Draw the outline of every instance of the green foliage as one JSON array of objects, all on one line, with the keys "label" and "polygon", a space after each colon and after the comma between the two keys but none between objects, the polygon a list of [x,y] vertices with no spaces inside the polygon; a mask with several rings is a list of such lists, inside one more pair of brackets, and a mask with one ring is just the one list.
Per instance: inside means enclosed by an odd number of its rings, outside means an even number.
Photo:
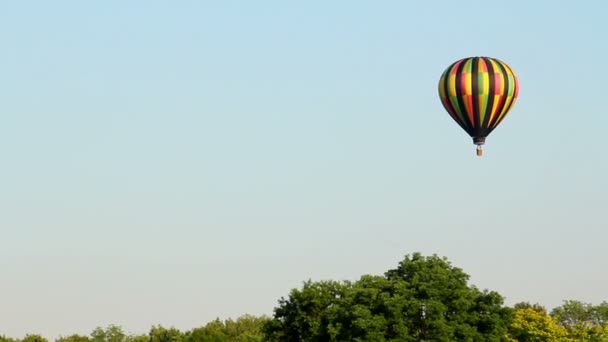
[{"label": "green foliage", "polygon": [[597,306],[572,300],[564,302],[562,306],[554,308],[549,315],[544,307],[537,304],[519,303],[515,305],[514,317],[509,328],[509,336],[512,341],[544,342],[563,341],[608,342],[608,325],[601,313],[605,306],[605,302]]},{"label": "green foliage", "polygon": [[597,324],[602,325],[608,325],[608,302],[605,301],[600,304],[592,308],[594,312],[593,315],[596,320]]},{"label": "green foliage", "polygon": [[265,328],[266,335],[273,341],[306,341],[315,339],[322,340],[328,340],[330,335],[329,326],[329,313],[327,309],[333,306],[337,303],[338,299],[344,297],[351,285],[347,282],[326,281],[314,282],[309,280],[303,284],[303,288],[300,290],[295,289],[291,291],[288,299],[282,298],[279,301],[279,307],[275,309],[275,319],[268,323]]},{"label": "green foliage", "polygon": [[185,340],[185,336],[182,332],[177,329],[172,327],[168,329],[158,325],[152,327],[149,332],[147,340],[149,342],[182,342]]},{"label": "green foliage", "polygon": [[563,327],[571,328],[577,325],[586,326],[590,326],[595,324],[593,307],[591,304],[583,303],[579,301],[569,300],[570,301],[565,301],[563,305],[552,310],[551,314]]},{"label": "green foliage", "polygon": [[143,334],[141,335],[130,335],[126,337],[126,342],[149,342],[150,338],[148,335]]},{"label": "green foliage", "polygon": [[20,341],[23,342],[48,342],[48,340],[40,335],[36,334],[28,334]]},{"label": "green foliage", "polygon": [[467,285],[469,276],[459,268],[452,266],[446,258],[440,258],[436,256],[424,257],[419,253],[415,253],[412,257],[407,257],[400,263],[398,268],[387,272],[387,278],[398,282],[409,290],[409,295],[404,301],[405,322],[409,329],[412,340],[451,341],[490,341],[499,340],[506,332],[510,312],[507,308],[503,308],[503,298],[496,292],[481,291],[476,288]]},{"label": "green foliage", "polygon": [[44,337],[38,334],[28,334],[22,339],[17,339],[5,336],[6,335],[0,335],[0,342],[48,342],[48,340]]},{"label": "green foliage", "polygon": [[80,335],[76,334],[73,334],[66,337],[59,337],[59,338],[54,341],[56,342],[90,342],[90,338],[87,336]]},{"label": "green foliage", "polygon": [[243,315],[235,321],[231,319],[222,321],[218,318],[202,327],[194,329],[188,333],[186,338],[187,342],[264,342],[262,329],[264,325],[269,320],[266,316],[258,317],[250,315]]},{"label": "green foliage", "polygon": [[0,335],[0,342],[15,342],[19,341],[13,338],[7,337],[4,335]]},{"label": "green foliage", "polygon": [[120,326],[113,325],[109,325],[108,327],[104,329],[100,327],[95,328],[91,334],[90,342],[127,342],[127,336]]},{"label": "green foliage", "polygon": [[563,305],[552,310],[551,315],[561,325],[567,329],[569,336],[577,341],[602,342],[608,341],[608,303],[604,302],[597,306],[591,304],[573,300],[567,300]]},{"label": "green foliage", "polygon": [[547,314],[545,309],[539,310],[539,308],[528,306],[521,306],[515,309],[513,319],[509,328],[509,337],[510,341],[519,342],[569,342],[574,340],[569,338],[567,330],[562,326],[553,318]]},{"label": "green foliage", "polygon": [[527,309],[531,309],[538,312],[547,313],[547,311],[545,307],[537,303],[533,304],[531,304],[528,302],[519,302],[521,303],[516,303],[513,308],[516,310]]},{"label": "green foliage", "polygon": [[481,291],[467,285],[468,276],[458,268],[452,266],[446,259],[435,256],[425,257],[417,253],[405,258],[396,269],[390,270],[383,276],[364,276],[354,283],[329,281],[305,282],[301,290],[293,289],[287,299],[281,298],[271,321],[264,328],[269,341],[487,341],[499,341],[506,333],[511,310],[502,306],[503,298],[496,292]]}]

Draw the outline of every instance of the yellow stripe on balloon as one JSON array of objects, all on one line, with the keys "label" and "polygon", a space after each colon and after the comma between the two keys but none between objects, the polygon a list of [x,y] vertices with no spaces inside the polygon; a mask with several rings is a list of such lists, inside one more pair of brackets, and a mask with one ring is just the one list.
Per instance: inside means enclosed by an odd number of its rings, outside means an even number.
[{"label": "yellow stripe on balloon", "polygon": [[444,87],[446,77],[446,73],[444,73],[441,77],[438,85],[438,89],[439,95],[442,100],[446,99],[446,95]]},{"label": "yellow stripe on balloon", "polygon": [[456,75],[452,73],[450,73],[448,77],[448,86],[449,96],[456,96]]},{"label": "yellow stripe on balloon", "polygon": [[480,81],[481,79],[481,86],[480,93],[483,95],[488,95],[489,93],[489,73],[487,72],[480,72],[479,75]]},{"label": "yellow stripe on balloon", "polygon": [[500,95],[494,95],[494,97],[492,109],[490,113],[489,123],[493,122],[494,118],[498,115],[497,112],[498,103],[500,102],[502,96]]},{"label": "yellow stripe on balloon", "polygon": [[480,120],[480,124],[481,122],[483,124],[486,114],[485,116],[487,105],[487,98],[489,98],[485,95],[478,95],[478,108]]},{"label": "yellow stripe on balloon", "polygon": [[495,126],[500,122],[508,111],[511,103],[512,103],[513,99],[513,96],[507,96],[505,99],[505,103],[503,106],[502,110],[497,119],[494,125]]}]

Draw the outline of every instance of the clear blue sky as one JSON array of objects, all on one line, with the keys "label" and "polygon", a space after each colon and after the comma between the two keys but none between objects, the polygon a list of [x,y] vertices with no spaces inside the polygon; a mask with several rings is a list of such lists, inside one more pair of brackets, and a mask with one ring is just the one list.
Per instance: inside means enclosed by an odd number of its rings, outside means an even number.
[{"label": "clear blue sky", "polygon": [[[380,274],[397,265],[404,255],[417,251],[445,256],[472,276],[472,284],[500,292],[510,304],[520,301],[538,302],[551,308],[570,298],[596,303],[607,300],[608,275],[608,172],[606,90],[608,49],[605,1],[508,1],[424,2],[386,1],[107,1],[4,1],[0,6],[0,332],[15,337],[38,332],[50,338],[73,333],[89,334],[95,327],[115,323],[134,333],[146,333],[153,323],[190,330],[214,319],[250,314],[271,314],[279,299],[307,279],[355,279],[364,274]],[[447,115],[437,97],[437,82],[444,69],[454,60],[476,54],[499,58],[513,67],[521,80],[520,98],[506,120],[489,136],[483,158],[476,157],[471,139]]]}]

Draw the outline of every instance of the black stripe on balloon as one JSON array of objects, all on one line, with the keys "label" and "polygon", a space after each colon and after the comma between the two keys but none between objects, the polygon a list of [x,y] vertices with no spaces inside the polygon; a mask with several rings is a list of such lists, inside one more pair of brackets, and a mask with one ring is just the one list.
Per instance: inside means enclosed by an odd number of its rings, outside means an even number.
[{"label": "black stripe on balloon", "polygon": [[501,95],[500,103],[497,107],[497,112],[496,119],[489,124],[489,129],[488,133],[490,133],[499,123],[502,119],[500,116],[505,106],[506,99],[508,92],[509,83],[509,79],[506,71],[502,63],[498,59],[496,64],[498,65],[504,81],[503,92]]},{"label": "black stripe on balloon", "polygon": [[475,135],[478,135],[480,130],[480,122],[479,103],[478,99],[479,99],[478,93],[479,89],[478,78],[479,74],[478,70],[479,58],[476,57],[472,59],[471,86],[472,84],[472,111],[475,129]]},{"label": "black stripe on balloon", "polygon": [[489,121],[492,110],[494,100],[495,84],[494,70],[491,61],[486,57],[482,57],[486,65],[489,77],[489,92],[487,105],[486,110],[484,116],[484,120],[482,124],[482,127],[487,130],[489,126]]},{"label": "black stripe on balloon", "polygon": [[458,67],[456,71],[456,98],[464,118],[465,118],[464,122],[466,126],[465,130],[468,134],[472,136],[473,132],[472,131],[473,128],[469,118],[463,98],[462,79],[462,71],[466,63],[466,60],[463,60]]}]

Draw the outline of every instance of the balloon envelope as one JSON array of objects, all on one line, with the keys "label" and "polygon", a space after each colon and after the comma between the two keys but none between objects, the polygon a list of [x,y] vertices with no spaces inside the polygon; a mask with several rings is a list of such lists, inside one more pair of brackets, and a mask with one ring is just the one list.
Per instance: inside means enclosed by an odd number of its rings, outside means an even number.
[{"label": "balloon envelope", "polygon": [[439,80],[438,88],[441,101],[445,109],[456,122],[472,137],[475,144],[480,145],[484,144],[486,137],[500,124],[516,101],[519,89],[518,79],[512,68],[505,63],[497,59],[488,57],[468,57],[455,62],[446,69]]}]

